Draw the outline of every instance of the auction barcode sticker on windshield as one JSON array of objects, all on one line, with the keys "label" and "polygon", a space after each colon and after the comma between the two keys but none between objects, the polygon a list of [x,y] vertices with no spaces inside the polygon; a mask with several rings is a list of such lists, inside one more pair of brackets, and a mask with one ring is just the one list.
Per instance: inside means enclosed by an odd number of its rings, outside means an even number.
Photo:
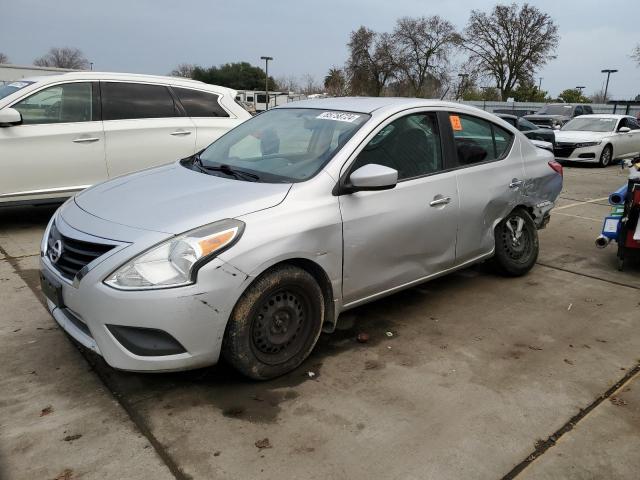
[{"label": "auction barcode sticker on windshield", "polygon": [[324,112],[317,116],[316,119],[324,119],[351,123],[360,118],[360,115],[344,112]]}]

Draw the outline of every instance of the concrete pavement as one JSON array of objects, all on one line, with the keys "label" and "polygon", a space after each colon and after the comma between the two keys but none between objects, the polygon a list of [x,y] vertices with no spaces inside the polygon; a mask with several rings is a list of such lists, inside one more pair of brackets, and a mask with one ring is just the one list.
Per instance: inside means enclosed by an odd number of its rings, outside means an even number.
[{"label": "concrete pavement", "polygon": [[[567,167],[564,192],[548,229],[541,232],[540,264],[524,279],[504,279],[477,267],[431,282],[342,315],[338,333],[322,337],[316,351],[296,372],[271,382],[253,384],[223,366],[177,374],[145,375],[113,371],[90,353],[83,359],[59,330],[36,330],[55,326],[37,300],[36,266],[39,237],[51,209],[0,212],[0,263],[13,289],[0,285],[3,296],[0,347],[15,367],[2,370],[0,401],[18,411],[0,409],[0,462],[10,467],[7,478],[53,478],[67,467],[83,478],[293,478],[405,479],[420,478],[637,478],[639,437],[637,378],[628,379],[619,392],[599,403],[599,399],[639,364],[640,269],[615,270],[615,247],[597,251],[593,243],[608,207],[601,199],[625,181],[616,168]],[[50,418],[81,426],[83,438],[60,442],[58,428],[32,430],[25,426]],[[28,382],[20,366],[49,361],[46,388]],[[39,347],[25,347],[30,341],[43,342],[47,337],[46,353],[55,352],[55,362]],[[39,456],[20,451],[15,440],[33,445]],[[367,344],[356,343],[354,336],[363,330],[372,337]],[[565,426],[584,409],[592,409],[568,431]],[[42,408],[54,404],[54,414],[39,417]],[[565,432],[554,445],[548,438],[561,430]],[[108,435],[102,436],[100,421],[109,426]],[[270,449],[255,446],[267,437]],[[83,422],[72,423],[77,413]],[[92,364],[101,381],[88,368]],[[77,454],[66,455],[72,445]]]}]

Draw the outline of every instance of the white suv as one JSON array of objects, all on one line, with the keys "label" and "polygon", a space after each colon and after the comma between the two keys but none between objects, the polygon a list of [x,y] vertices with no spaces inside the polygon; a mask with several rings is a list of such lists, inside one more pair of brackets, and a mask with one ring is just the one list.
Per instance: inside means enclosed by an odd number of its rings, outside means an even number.
[{"label": "white suv", "polygon": [[249,113],[236,103],[234,90],[187,79],[143,75],[89,72],[76,72],[22,80],[0,86],[0,205],[38,203],[62,199],[94,184],[113,177],[187,157],[202,149],[226,132],[250,117]]}]

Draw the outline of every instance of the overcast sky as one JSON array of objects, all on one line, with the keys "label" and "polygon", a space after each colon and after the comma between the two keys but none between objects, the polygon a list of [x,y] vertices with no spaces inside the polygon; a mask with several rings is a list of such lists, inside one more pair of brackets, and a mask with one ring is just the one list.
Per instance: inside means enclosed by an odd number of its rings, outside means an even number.
[{"label": "overcast sky", "polygon": [[[396,17],[440,14],[460,28],[464,26],[472,9],[490,10],[496,0],[325,0],[314,2],[299,0],[256,1],[174,0],[0,0],[0,52],[7,54],[12,63],[28,65],[52,46],[72,46],[81,49],[98,70],[166,74],[177,64],[185,62],[207,66],[236,61],[246,61],[261,66],[260,55],[276,57],[269,69],[273,76],[313,74],[319,82],[330,66],[344,64],[349,33],[361,25],[380,31],[392,31]],[[583,85],[589,95],[603,87],[602,68],[617,68],[609,87],[614,98],[628,98],[640,94],[640,70],[629,57],[632,47],[640,41],[640,2],[636,0],[533,0],[529,2],[551,15],[558,24],[561,37],[556,58],[535,75],[543,78],[541,87],[556,96],[563,89]]]}]

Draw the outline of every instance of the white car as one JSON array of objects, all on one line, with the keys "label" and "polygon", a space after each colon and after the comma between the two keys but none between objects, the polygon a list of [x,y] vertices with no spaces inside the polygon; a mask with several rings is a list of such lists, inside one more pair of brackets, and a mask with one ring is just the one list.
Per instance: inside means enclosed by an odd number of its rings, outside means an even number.
[{"label": "white car", "polygon": [[609,114],[591,114],[578,116],[566,123],[560,130],[555,132],[556,143],[554,151],[556,159],[560,161],[567,160],[571,161],[599,163],[600,167],[605,167],[613,161],[628,158],[634,158],[640,154],[640,125],[632,116]]},{"label": "white car", "polygon": [[188,79],[144,75],[90,72],[74,72],[58,75],[20,80],[0,86],[0,206],[58,201],[101,181],[135,171],[171,162],[194,154],[234,127],[252,116],[236,102],[234,90]]}]

